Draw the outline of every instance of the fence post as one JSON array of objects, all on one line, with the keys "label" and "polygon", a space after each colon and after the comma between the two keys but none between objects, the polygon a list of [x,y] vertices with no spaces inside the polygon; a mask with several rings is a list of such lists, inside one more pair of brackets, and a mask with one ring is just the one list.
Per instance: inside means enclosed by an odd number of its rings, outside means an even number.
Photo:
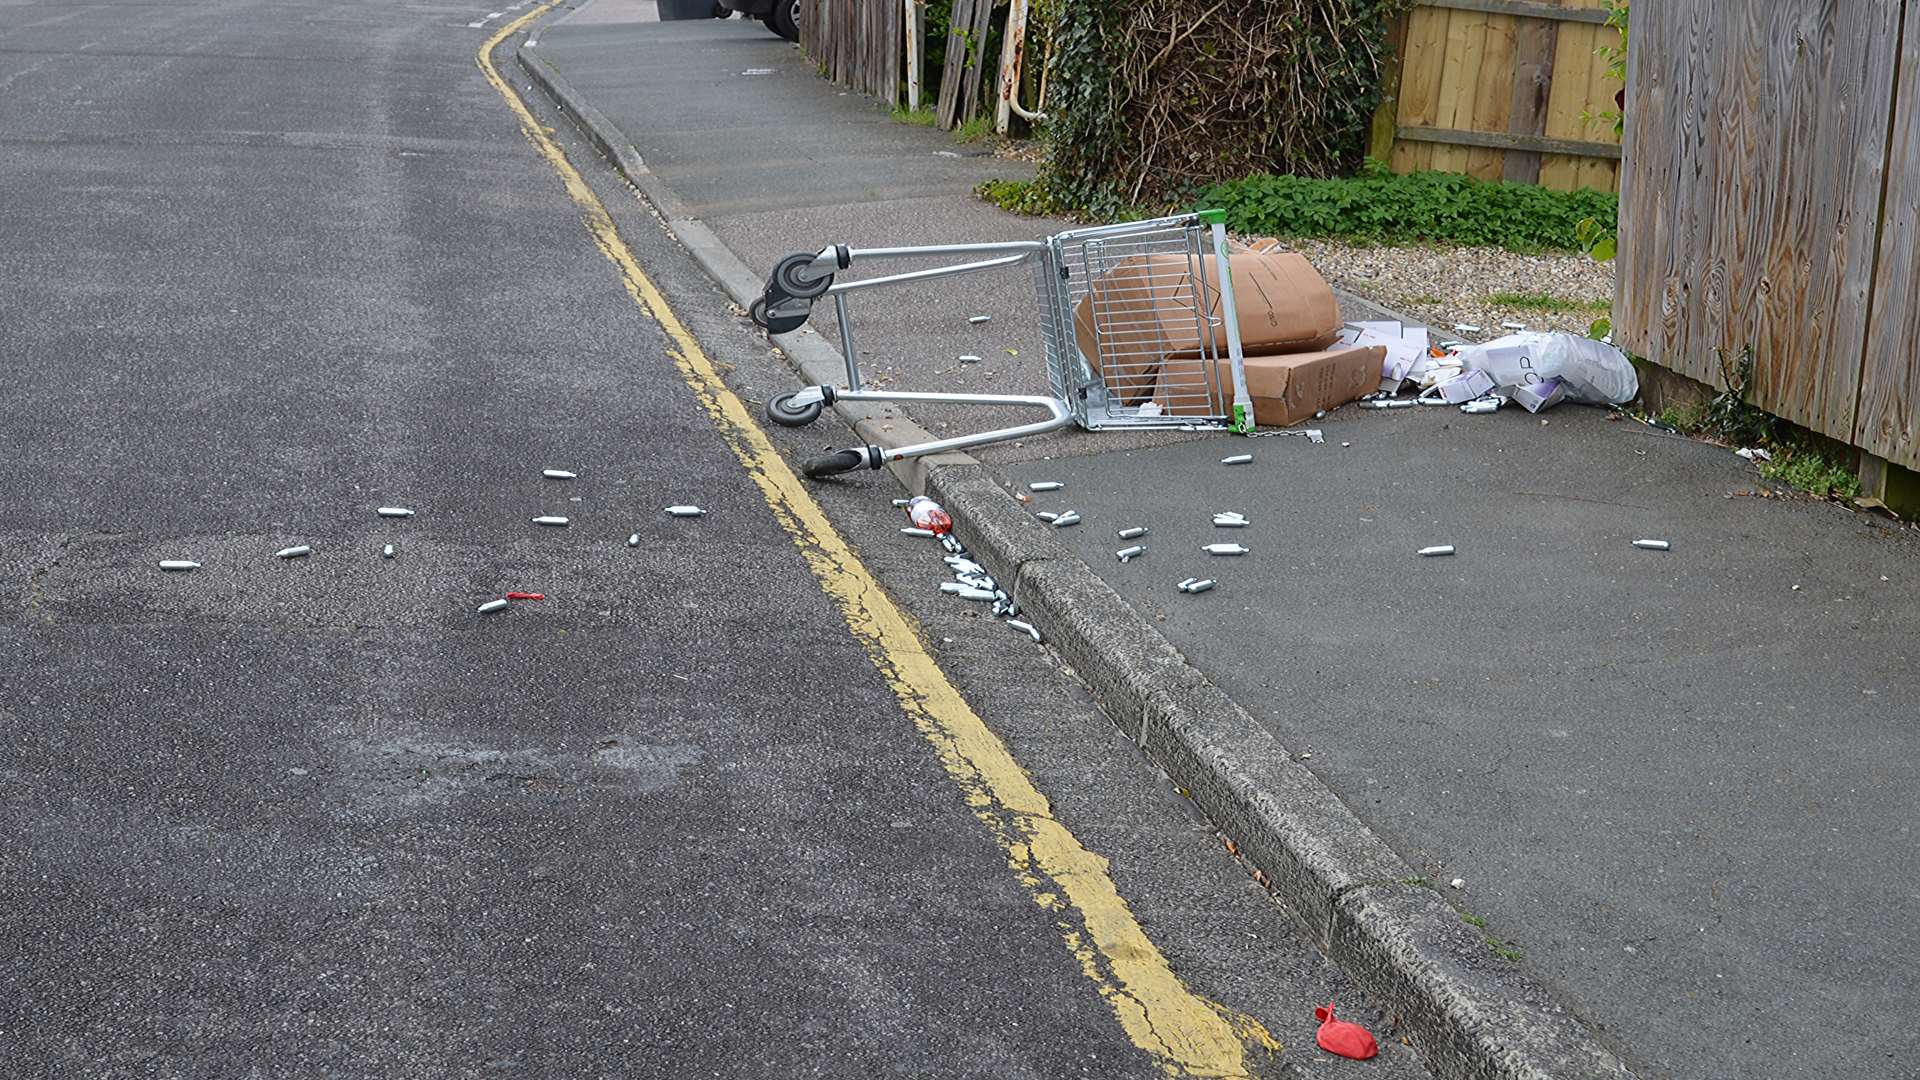
[{"label": "fence post", "polygon": [[1008,132],[1012,113],[1012,99],[1019,91],[1019,75],[1024,57],[1028,0],[1011,0],[1003,41],[995,115],[995,131],[1003,135]]},{"label": "fence post", "polygon": [[909,112],[916,112],[920,109],[922,92],[921,79],[924,60],[924,41],[921,0],[902,0],[904,7],[906,46],[905,51],[907,95],[907,108]]}]

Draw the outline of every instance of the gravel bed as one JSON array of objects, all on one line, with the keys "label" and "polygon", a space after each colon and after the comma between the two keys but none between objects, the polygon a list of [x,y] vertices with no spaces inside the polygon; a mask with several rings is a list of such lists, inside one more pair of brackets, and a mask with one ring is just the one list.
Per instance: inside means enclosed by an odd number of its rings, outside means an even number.
[{"label": "gravel bed", "polygon": [[[1501,324],[1520,323],[1530,330],[1556,330],[1586,334],[1592,322],[1606,314],[1604,307],[1582,307],[1551,311],[1497,304],[1490,298],[1501,293],[1543,294],[1573,304],[1610,305],[1614,287],[1614,266],[1577,254],[1520,255],[1500,248],[1419,246],[1372,246],[1336,240],[1290,239],[1283,246],[1306,255],[1324,277],[1339,287],[1428,322],[1439,335],[1479,341],[1512,332]],[[1481,327],[1478,334],[1452,331],[1458,323]]]}]

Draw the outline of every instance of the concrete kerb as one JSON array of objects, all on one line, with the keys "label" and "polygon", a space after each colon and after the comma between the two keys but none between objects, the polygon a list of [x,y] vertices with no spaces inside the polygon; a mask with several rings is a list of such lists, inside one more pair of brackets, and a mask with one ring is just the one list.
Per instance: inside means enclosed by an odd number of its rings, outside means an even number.
[{"label": "concrete kerb", "polygon": [[[1398,1018],[1437,1075],[1478,1080],[1631,1077],[1625,1065],[1536,983],[1490,952],[1490,944],[1369,829],[1263,727],[1187,662],[1174,646],[1030,514],[970,455],[955,453],[888,466],[907,491],[930,493],[954,515],[958,538],[1005,583],[1048,635],[1049,644],[1087,681],[1105,710],[1239,846],[1243,854],[1357,983]],[[762,281],[649,170],[622,132],[580,96],[536,49],[522,44],[515,55],[522,67],[657,211],[678,240],[734,301],[745,306],[760,295]],[[836,402],[834,408],[867,443],[893,447],[932,439],[923,429],[895,411]],[[815,334],[774,335],[805,382],[835,385],[845,376],[842,355]]]}]

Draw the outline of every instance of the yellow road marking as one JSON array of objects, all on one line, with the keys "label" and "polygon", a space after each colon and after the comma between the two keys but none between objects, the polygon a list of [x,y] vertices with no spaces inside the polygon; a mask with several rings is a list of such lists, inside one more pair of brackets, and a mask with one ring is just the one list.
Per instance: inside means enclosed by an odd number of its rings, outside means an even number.
[{"label": "yellow road marking", "polygon": [[498,72],[490,55],[501,42],[555,5],[548,1],[504,26],[480,48],[477,65],[517,115],[525,136],[558,173],[599,249],[619,270],[626,290],[670,339],[668,354],[795,544],[866,650],[973,810],[1005,850],[1011,866],[1038,906],[1059,914],[1062,939],[1135,1044],[1155,1057],[1169,1076],[1247,1077],[1249,1046],[1272,1053],[1281,1048],[1255,1020],[1231,1012],[1189,991],[1135,919],[1108,873],[1106,859],[1088,850],[1051,814],[1050,805],[999,737],[985,725],[925,650],[915,624],[899,610],[844,541],[626,246],[607,210],[566,156]]}]

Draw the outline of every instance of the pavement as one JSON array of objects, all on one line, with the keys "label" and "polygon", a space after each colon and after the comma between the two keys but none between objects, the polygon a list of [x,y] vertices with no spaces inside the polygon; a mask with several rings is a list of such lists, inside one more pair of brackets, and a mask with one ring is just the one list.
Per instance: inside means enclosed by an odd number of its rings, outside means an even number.
[{"label": "pavement", "polygon": [[[790,432],[766,455],[687,381],[688,346],[642,308],[549,161],[475,62],[477,50],[529,6],[224,3],[82,5],[0,2],[0,235],[10,398],[0,561],[0,787],[10,840],[0,847],[0,1074],[27,1076],[701,1076],[1157,1077],[1199,1059],[1247,1076],[1421,1076],[1389,1016],[1351,983],[1051,654],[929,588],[939,564],[928,545],[900,536],[886,476],[870,475],[773,508],[780,463],[826,433]],[[662,294],[742,394],[775,384],[786,368],[609,172],[588,180]],[[1313,1006],[1333,998],[1387,1044],[1375,1063],[1351,1064],[1312,1050]],[[1152,1026],[1168,1010],[1233,1034],[1210,1058]],[[546,594],[486,617],[475,606],[512,588]],[[536,102],[574,161],[592,153]],[[849,625],[855,600],[892,632]],[[160,572],[163,558],[201,561],[190,575]],[[673,520],[661,508],[689,501],[707,515]]]},{"label": "pavement", "polygon": [[[978,452],[1001,489],[1044,478],[1067,484],[1033,506],[1081,510],[1085,525],[1009,542],[1066,546],[1124,602],[1124,618],[1150,629],[1260,724],[1287,765],[1302,767],[1470,924],[1499,985],[1543,990],[1595,1040],[1646,1077],[1917,1076],[1920,871],[1913,841],[1920,737],[1898,684],[1920,627],[1920,548],[1911,529],[1775,490],[1730,452],[1572,406],[1543,416],[1340,410],[1317,422],[1327,442],[1068,433]],[[982,178],[1020,175],[1027,167],[907,124],[817,78],[799,52],[741,24],[619,25],[544,28],[539,54],[631,142],[654,184],[755,270],[822,243],[903,244],[1041,236],[1060,223],[1009,216],[967,195]],[[869,369],[898,389],[1037,389],[1044,385],[1026,282],[982,276],[917,292],[860,296],[860,345]],[[996,420],[973,411],[921,409],[911,417],[936,434]],[[1120,565],[1113,528],[1149,525],[1148,556]],[[1254,526],[1227,535],[1207,523],[1218,509],[1245,510]],[[1225,538],[1249,545],[1248,557],[1210,560],[1198,547]],[[1196,573],[1221,579],[1214,593],[1183,597],[1171,584]],[[1417,559],[1420,546],[1456,544],[1454,558]],[[1633,549],[1642,536],[1671,540],[1670,553]],[[1253,466],[1222,467],[1220,456],[1251,450]],[[1100,689],[1096,656],[1080,672]],[[961,351],[993,359],[962,367]]]}]

